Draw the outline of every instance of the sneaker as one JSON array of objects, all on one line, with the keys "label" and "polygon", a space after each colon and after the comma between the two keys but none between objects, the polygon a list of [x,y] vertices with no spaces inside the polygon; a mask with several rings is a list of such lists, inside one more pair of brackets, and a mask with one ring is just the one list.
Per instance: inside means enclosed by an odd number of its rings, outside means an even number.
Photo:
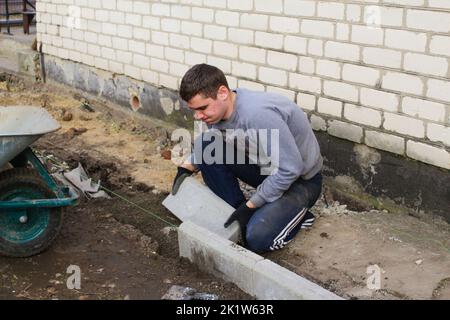
[{"label": "sneaker", "polygon": [[307,229],[311,228],[315,220],[315,218],[313,214],[308,210],[305,215],[301,221],[301,229]]}]

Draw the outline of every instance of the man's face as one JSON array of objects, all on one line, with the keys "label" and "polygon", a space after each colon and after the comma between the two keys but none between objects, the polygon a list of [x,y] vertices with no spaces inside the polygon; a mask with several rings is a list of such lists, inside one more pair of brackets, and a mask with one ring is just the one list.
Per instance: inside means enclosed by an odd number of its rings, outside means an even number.
[{"label": "man's face", "polygon": [[194,111],[194,118],[202,121],[209,125],[217,123],[222,120],[228,108],[226,101],[227,100],[228,94],[219,89],[216,99],[204,97],[201,93],[196,95],[188,101],[188,107]]}]

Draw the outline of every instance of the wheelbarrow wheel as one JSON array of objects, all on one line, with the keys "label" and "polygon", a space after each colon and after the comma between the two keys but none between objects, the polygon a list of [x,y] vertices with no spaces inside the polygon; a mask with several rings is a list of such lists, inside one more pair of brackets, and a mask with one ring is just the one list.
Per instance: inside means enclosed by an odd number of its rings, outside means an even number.
[{"label": "wheelbarrow wheel", "polygon": [[[39,253],[46,250],[59,233],[63,219],[63,212],[61,207],[56,208],[3,209],[0,213],[0,254],[12,257],[28,257]],[[13,168],[0,173],[0,201],[26,200],[39,199],[46,199],[57,198],[54,193],[40,176],[34,169],[26,168]]]}]

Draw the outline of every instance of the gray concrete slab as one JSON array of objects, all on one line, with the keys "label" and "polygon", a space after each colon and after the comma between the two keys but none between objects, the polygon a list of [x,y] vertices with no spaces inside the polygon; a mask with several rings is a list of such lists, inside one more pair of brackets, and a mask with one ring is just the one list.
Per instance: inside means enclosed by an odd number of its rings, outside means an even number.
[{"label": "gray concrete slab", "polygon": [[176,195],[170,195],[161,203],[170,211],[182,221],[191,221],[224,238],[232,241],[237,242],[240,236],[240,229],[238,223],[235,222],[227,228],[222,227],[224,223],[233,212],[234,208],[232,207],[215,194],[207,187],[192,177],[189,177],[185,179]]},{"label": "gray concrete slab", "polygon": [[253,294],[261,299],[276,300],[341,300],[342,298],[312,282],[292,272],[269,260],[265,259],[263,261],[259,261],[254,267],[252,274],[253,288]]},{"label": "gray concrete slab", "polygon": [[200,268],[226,280],[233,282],[244,291],[258,299],[282,299],[289,300],[303,299],[332,300],[341,299],[340,297],[288,270],[244,248],[237,245],[198,225],[191,221],[186,221],[178,229],[180,256],[187,258]]},{"label": "gray concrete slab", "polygon": [[223,238],[212,232],[190,221],[182,223],[178,230],[178,237],[180,252],[180,256],[187,258],[194,263],[200,268],[226,280],[231,281],[247,293],[252,294],[253,290],[253,286],[251,274],[254,267],[258,262],[263,260],[264,258],[250,251],[243,248],[228,240]]}]

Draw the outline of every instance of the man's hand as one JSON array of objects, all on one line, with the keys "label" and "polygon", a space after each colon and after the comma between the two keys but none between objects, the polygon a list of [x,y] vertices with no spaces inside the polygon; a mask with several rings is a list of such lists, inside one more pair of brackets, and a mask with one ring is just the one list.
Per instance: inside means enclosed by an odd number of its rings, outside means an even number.
[{"label": "man's hand", "polygon": [[257,209],[255,208],[249,208],[244,201],[230,216],[226,222],[225,221],[224,227],[226,228],[231,225],[234,221],[238,221],[241,231],[243,244],[246,245],[246,230],[247,224],[251,217]]},{"label": "man's hand", "polygon": [[178,190],[185,178],[191,176],[194,172],[190,170],[183,167],[178,167],[177,172],[177,174],[174,180],[172,188],[172,195],[175,195],[178,191]]}]

